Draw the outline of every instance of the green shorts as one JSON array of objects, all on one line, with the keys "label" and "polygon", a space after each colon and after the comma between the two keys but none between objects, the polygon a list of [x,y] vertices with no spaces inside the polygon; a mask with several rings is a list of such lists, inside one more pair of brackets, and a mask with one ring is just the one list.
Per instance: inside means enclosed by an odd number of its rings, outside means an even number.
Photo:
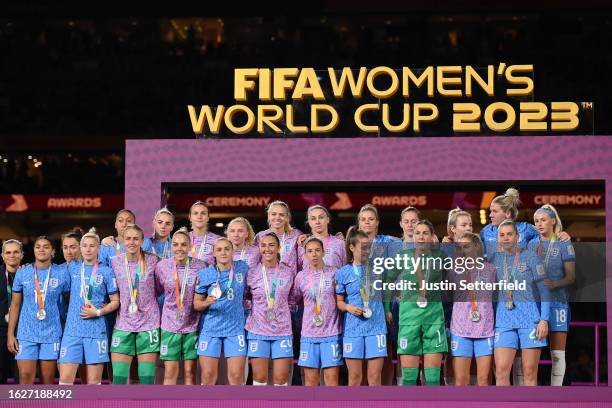
[{"label": "green shorts", "polygon": [[114,328],[112,336],[110,352],[135,356],[134,355],[149,353],[158,353],[160,350],[160,329],[156,329],[142,332],[125,332]]},{"label": "green shorts", "polygon": [[441,324],[429,324],[409,326],[409,325],[399,326],[397,354],[414,355],[419,355],[448,352],[448,347],[445,326],[442,322]]},{"label": "green shorts", "polygon": [[161,330],[160,360],[176,361],[193,360],[197,359],[197,354],[196,345],[198,337],[198,333],[196,332],[181,334],[174,333]]}]

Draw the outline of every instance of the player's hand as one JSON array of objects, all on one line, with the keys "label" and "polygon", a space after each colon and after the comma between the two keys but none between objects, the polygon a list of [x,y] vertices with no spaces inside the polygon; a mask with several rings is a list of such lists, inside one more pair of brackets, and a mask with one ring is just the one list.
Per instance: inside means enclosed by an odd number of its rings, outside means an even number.
[{"label": "player's hand", "polygon": [[215,296],[209,295],[209,297],[208,295],[204,301],[204,307],[207,308],[209,307],[216,302],[217,298]]},{"label": "player's hand", "polygon": [[115,246],[116,244],[115,240],[113,236],[108,236],[104,238],[101,243],[104,245],[109,246]]},{"label": "player's hand", "polygon": [[452,242],[450,238],[451,237],[445,236],[444,236],[442,240],[442,243],[450,243]]},{"label": "player's hand", "polygon": [[559,234],[558,239],[561,241],[567,241],[571,240],[571,237],[567,232],[563,231]]},{"label": "player's hand", "polygon": [[544,284],[547,288],[552,289],[556,289],[557,287],[557,281],[556,281],[548,278],[544,279]]},{"label": "player's hand", "polygon": [[393,316],[392,312],[387,312],[385,315],[388,325],[392,326],[394,325]]},{"label": "player's hand", "polygon": [[435,243],[439,243],[439,240],[436,234],[434,233],[432,237],[432,242]]},{"label": "player's hand", "polygon": [[536,331],[536,339],[541,340],[545,339],[548,335],[548,321],[544,320],[540,320],[537,326]]},{"label": "player's hand", "polygon": [[355,316],[361,316],[363,313],[363,309],[360,308],[356,306],[349,304],[347,304],[346,308],[347,312],[348,312]]},{"label": "player's hand", "polygon": [[81,309],[80,314],[81,318],[86,319],[88,319],[98,317],[97,314],[97,309],[94,307],[90,305],[86,305]]},{"label": "player's hand", "polygon": [[301,234],[298,238],[297,242],[299,246],[303,245],[303,242],[310,236],[307,234]]},{"label": "player's hand", "polygon": [[14,335],[8,335],[7,342],[7,347],[10,352],[14,354],[17,354],[19,350],[19,345],[17,340]]}]

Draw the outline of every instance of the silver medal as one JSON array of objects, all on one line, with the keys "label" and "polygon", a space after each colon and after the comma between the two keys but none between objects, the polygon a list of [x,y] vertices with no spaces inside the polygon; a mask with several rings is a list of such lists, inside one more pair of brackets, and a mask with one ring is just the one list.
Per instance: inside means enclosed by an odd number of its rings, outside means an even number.
[{"label": "silver medal", "polygon": [[476,323],[476,322],[480,321],[481,317],[481,316],[478,310],[472,310],[469,317],[471,321]]},{"label": "silver medal", "polygon": [[38,309],[37,313],[36,314],[37,319],[41,321],[45,319],[46,317],[46,311],[43,309]]},{"label": "silver medal", "polygon": [[229,288],[227,291],[227,298],[230,302],[231,301],[234,299],[234,292],[233,288]]},{"label": "silver medal", "polygon": [[275,314],[273,310],[268,310],[266,313],[266,317],[268,321],[272,321],[275,320]]},{"label": "silver medal", "polygon": [[507,300],[505,303],[506,309],[508,310],[512,310],[514,307],[513,301],[511,300]]},{"label": "silver medal", "polygon": [[416,303],[419,308],[423,308],[427,307],[428,303],[427,298],[424,296],[419,296]]},{"label": "silver medal", "polygon": [[222,292],[219,286],[217,285],[215,285],[212,290],[211,292],[211,296],[216,297],[214,298],[218,299],[222,296]]},{"label": "silver medal", "polygon": [[312,319],[315,326],[319,327],[323,325],[323,319],[320,315],[316,315],[312,317],[314,318]]},{"label": "silver medal", "polygon": [[5,320],[8,324],[9,320],[9,314],[8,312],[5,316]]},{"label": "silver medal", "polygon": [[138,307],[136,303],[135,302],[131,302],[129,305],[128,310],[129,313],[133,314],[138,312]]},{"label": "silver medal", "polygon": [[372,309],[368,308],[370,307],[365,307],[367,308],[364,308],[362,315],[364,318],[368,319],[372,317]]},{"label": "silver medal", "polygon": [[175,316],[177,321],[182,321],[183,319],[183,313],[181,311],[177,311]]}]

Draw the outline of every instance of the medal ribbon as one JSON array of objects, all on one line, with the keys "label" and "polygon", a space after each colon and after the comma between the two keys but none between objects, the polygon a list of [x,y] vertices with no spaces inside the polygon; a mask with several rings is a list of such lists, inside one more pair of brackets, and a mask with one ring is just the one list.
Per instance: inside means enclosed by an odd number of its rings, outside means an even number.
[{"label": "medal ribbon", "polygon": [[[417,267],[417,276],[419,287],[419,295],[423,297],[426,297],[426,289],[421,289],[423,286],[423,282],[424,280],[426,284],[429,280],[430,271],[427,267],[425,278],[423,276],[422,268],[422,264],[421,261]],[[426,258],[424,257],[423,256],[422,260],[426,262]],[[416,253],[415,251],[415,255],[416,257]]]},{"label": "medal ribbon", "polygon": [[286,232],[284,232],[282,237],[281,244],[281,248],[280,252],[281,254],[281,258],[282,258],[285,252],[285,248],[286,236],[287,235]]},{"label": "medal ribbon", "polygon": [[175,283],[175,293],[178,309],[181,313],[183,308],[185,290],[186,288],[187,276],[189,272],[189,258],[187,258],[187,261],[183,275],[182,283],[180,283],[180,289],[179,286],[179,278],[177,265],[175,262],[173,268],[173,272]]},{"label": "medal ribbon", "polygon": [[[368,276],[367,275],[367,268],[366,266],[365,273],[365,284],[363,285],[360,284],[360,293],[364,307],[366,308],[369,306],[369,302],[368,293],[367,294],[365,287],[366,289],[368,283],[367,280]],[[356,276],[361,280],[361,274],[358,267],[353,263],[353,271]]]},{"label": "medal ribbon", "polygon": [[278,284],[279,264],[277,264],[275,269],[275,273],[274,278],[272,284],[272,288],[270,289],[265,266],[262,265],[262,272],[264,283],[264,289],[266,297],[268,308],[269,310],[273,309],[275,302],[275,297],[276,291]]},{"label": "medal ribbon", "polygon": [[[226,291],[230,289],[232,286],[233,281],[234,277],[234,269],[233,260],[230,267],[229,277],[228,281],[226,285]],[[217,276],[217,285],[220,289],[220,272],[218,268],[216,266]]]},{"label": "medal ribbon", "polygon": [[135,304],[137,299],[138,295],[140,276],[143,271],[145,271],[144,258],[141,254],[137,267],[133,284],[129,268],[128,260],[127,259],[127,254],[124,259],[124,263],[125,267],[127,280],[128,284],[128,288],[130,295],[131,303]]},{"label": "medal ribbon", "polygon": [[121,254],[121,247],[119,242],[117,238],[116,249],[116,254],[117,256]]},{"label": "medal ribbon", "polygon": [[[205,250],[208,234],[208,232],[204,237],[198,249],[197,254],[197,258],[202,260],[202,256],[205,255]],[[195,257],[196,253],[195,244],[194,246],[195,240],[195,234],[192,233],[192,239],[191,246],[192,258]]]},{"label": "medal ribbon", "polygon": [[[504,278],[508,283],[510,278],[514,279],[520,256],[520,251],[517,247],[513,263],[512,273],[510,277],[508,274],[508,269],[506,261],[507,254],[505,252],[504,255]],[[506,293],[506,297],[510,302],[512,299],[512,290],[507,290]]]},{"label": "medal ribbon", "polygon": [[92,272],[89,279],[88,285],[86,287],[85,280],[85,262],[83,261],[81,269],[81,294],[85,301],[85,305],[90,305],[93,295],[94,285],[97,274],[99,263],[96,261]]},{"label": "medal ribbon", "polygon": [[[548,269],[548,266],[549,258],[552,252],[552,249],[556,240],[557,240],[556,234],[553,234],[548,246],[545,257],[544,262],[543,261],[545,271],[549,270]],[[540,238],[540,241],[538,245],[538,255],[541,256],[542,254],[542,241]]]},{"label": "medal ribbon", "polygon": [[321,315],[321,310],[322,290],[324,282],[324,269],[320,271],[319,285],[315,295],[315,285],[312,281],[312,277],[309,276],[309,287],[310,285],[309,291],[311,295],[315,300],[314,311],[316,315]]},{"label": "medal ribbon", "polygon": [[[473,312],[477,310],[477,303],[475,294],[475,290],[473,288],[469,290],[469,294],[471,306],[471,311]],[[472,274],[472,270],[468,270],[467,273],[468,281],[472,283],[471,274]],[[480,280],[480,270],[478,270],[476,280],[472,282],[477,282]]]},{"label": "medal ribbon", "polygon": [[42,292],[40,288],[40,283],[38,275],[38,270],[35,264],[34,266],[34,271],[35,275],[34,275],[36,295],[36,299],[39,309],[44,309],[47,292],[48,286],[49,281],[51,273],[51,265],[49,268]]},{"label": "medal ribbon", "polygon": [[12,289],[11,285],[9,281],[9,275],[8,268],[7,270],[5,265],[5,272],[7,288],[8,298],[9,305],[10,305],[12,294]]}]

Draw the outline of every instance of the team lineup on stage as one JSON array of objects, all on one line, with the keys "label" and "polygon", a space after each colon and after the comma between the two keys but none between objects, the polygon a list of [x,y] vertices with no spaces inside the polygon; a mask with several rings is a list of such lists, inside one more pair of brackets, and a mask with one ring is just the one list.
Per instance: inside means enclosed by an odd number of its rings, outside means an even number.
[{"label": "team lineup on stage", "polygon": [[[538,367],[542,349],[549,346],[552,362],[550,385],[562,386],[565,373],[565,349],[570,320],[569,289],[575,279],[575,251],[554,207],[546,204],[535,211],[533,224],[518,220],[519,192],[511,188],[490,203],[490,223],[475,235],[470,213],[457,208],[449,212],[446,235],[439,241],[430,222],[421,218],[418,209],[407,206],[399,216],[402,238],[378,234],[379,213],[372,204],[361,207],[354,225],[343,236],[330,234],[330,212],[318,204],[307,209],[307,234],[292,226],[289,205],[279,200],[266,207],[269,229],[255,234],[249,221],[241,216],[228,222],[224,237],[208,230],[209,207],[197,200],[189,209],[190,228],[175,229],[175,217],[165,206],[153,215],[154,236],[146,237],[130,209],[118,211],[115,222],[116,236],[101,239],[93,228],[85,234],[75,229],[61,237],[65,264],[53,264],[53,242],[43,235],[34,241],[34,263],[22,265],[23,247],[18,240],[3,241],[2,251],[9,308],[4,318],[8,324],[7,347],[16,359],[20,384],[33,384],[38,371],[42,384],[53,384],[59,370],[59,385],[74,384],[77,374],[86,384],[101,384],[105,368],[112,384],[155,384],[159,360],[163,363],[163,384],[246,384],[249,369],[253,385],[290,385],[292,376],[295,344],[303,385],[338,385],[345,365],[349,385],[441,385],[532,385],[538,385]],[[415,262],[373,273],[373,258],[396,258],[433,261]],[[477,266],[445,268],[454,258],[482,259]],[[450,299],[442,293],[442,283],[457,287]],[[135,357],[137,370],[130,370]],[[507,282],[521,282],[520,288]]]}]

